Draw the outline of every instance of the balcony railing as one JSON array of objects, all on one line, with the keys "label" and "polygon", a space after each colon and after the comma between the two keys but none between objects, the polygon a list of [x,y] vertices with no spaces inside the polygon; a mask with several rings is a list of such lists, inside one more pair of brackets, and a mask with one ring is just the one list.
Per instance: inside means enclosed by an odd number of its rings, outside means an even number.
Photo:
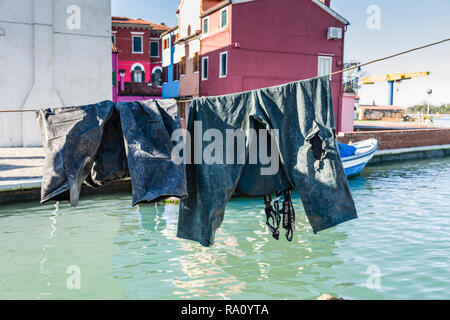
[{"label": "balcony railing", "polygon": [[[162,91],[161,87],[158,87],[154,85],[149,85],[148,83],[136,82],[125,82],[124,85],[124,91],[119,90],[119,96],[162,96]],[[121,88],[122,87],[120,81],[119,84],[119,88]]]}]

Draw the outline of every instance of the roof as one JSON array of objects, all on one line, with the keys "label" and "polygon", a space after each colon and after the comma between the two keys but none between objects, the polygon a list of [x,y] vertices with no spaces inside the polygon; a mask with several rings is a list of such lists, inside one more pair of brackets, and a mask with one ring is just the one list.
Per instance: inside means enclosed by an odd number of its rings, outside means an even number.
[{"label": "roof", "polygon": [[335,18],[336,19],[346,25],[350,25],[350,22],[340,15],[335,11],[320,1],[318,0],[310,0],[314,3],[320,7]]},{"label": "roof", "polygon": [[120,53],[120,52],[114,44],[112,41],[111,44],[112,53]]},{"label": "roof", "polygon": [[201,32],[200,31],[196,31],[196,32],[181,39],[176,40],[174,43],[175,44],[181,43],[195,39],[200,38],[201,34]]},{"label": "roof", "polygon": [[223,0],[225,1],[218,2],[218,4],[201,13],[200,17],[202,18],[208,15],[225,7],[232,3],[232,1],[230,0]]},{"label": "roof", "polygon": [[161,36],[163,36],[178,29],[178,26],[176,26],[168,30],[163,32],[162,34],[161,32]]},{"label": "roof", "polygon": [[149,26],[150,27],[154,30],[161,31],[166,31],[171,29],[169,26],[158,24],[142,19],[136,19],[125,17],[121,17],[113,16],[112,19],[112,23],[114,24],[135,25]]},{"label": "roof", "polygon": [[[345,25],[350,25],[350,22],[343,17],[335,11],[323,3],[319,0],[310,0],[324,10],[336,19]],[[219,2],[217,5],[212,7],[204,12],[202,12],[201,17],[202,18],[226,6],[230,4],[235,4],[243,2],[250,2],[253,0],[226,0]],[[183,2],[182,0],[180,4]]]}]

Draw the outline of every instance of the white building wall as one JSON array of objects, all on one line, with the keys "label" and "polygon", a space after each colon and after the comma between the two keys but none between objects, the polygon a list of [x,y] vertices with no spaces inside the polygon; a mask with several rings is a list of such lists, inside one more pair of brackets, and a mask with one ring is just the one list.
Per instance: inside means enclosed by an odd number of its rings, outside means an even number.
[{"label": "white building wall", "polygon": [[201,11],[201,0],[183,0],[180,4],[178,18],[179,16],[179,25],[180,39],[184,38],[188,36],[188,26],[191,25],[191,34],[194,34],[197,30],[201,30],[200,9]]},{"label": "white building wall", "polygon": [[[162,66],[165,67],[169,66],[171,63],[171,46],[168,47],[170,48],[163,49],[162,52]],[[165,40],[169,40],[170,43],[170,40],[172,33],[169,33],[167,34],[161,38],[162,40],[162,44],[164,44]]]},{"label": "white building wall", "polygon": [[186,54],[184,42],[183,44],[176,44],[174,48],[174,61],[173,63],[175,64],[180,62],[181,58],[185,57]]},{"label": "white building wall", "polygon": [[189,58],[194,58],[195,54],[200,52],[200,39],[196,39],[194,40],[193,40],[188,43],[189,47]]},{"label": "white building wall", "polygon": [[[11,109],[32,109],[89,104],[112,98],[111,25],[111,11],[110,0],[0,0],[0,29],[5,30],[5,35],[0,37],[0,110]],[[31,146],[42,145],[34,113],[0,113],[0,147]]]}]

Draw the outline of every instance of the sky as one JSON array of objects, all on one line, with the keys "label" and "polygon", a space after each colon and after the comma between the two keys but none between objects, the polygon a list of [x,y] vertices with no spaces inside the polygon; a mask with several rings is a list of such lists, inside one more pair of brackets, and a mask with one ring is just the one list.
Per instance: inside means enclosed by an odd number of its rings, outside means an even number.
[{"label": "sky", "polygon": [[[430,43],[450,38],[450,0],[331,0],[331,7],[351,22],[346,33],[345,48],[345,61],[356,61],[361,63],[386,56]],[[400,72],[414,72],[429,71],[432,75],[404,81],[396,86],[394,104],[399,106],[406,107],[426,101],[435,104],[450,103],[450,41],[438,46],[429,48],[365,67],[365,72],[370,76],[377,76]],[[112,15],[146,19],[156,23],[164,22],[171,27],[177,25],[177,18],[175,13],[179,0],[112,0]],[[373,85],[363,85],[359,93],[362,104],[387,104],[388,98],[388,83],[381,82]],[[431,95],[426,94],[428,89],[434,90]]]}]

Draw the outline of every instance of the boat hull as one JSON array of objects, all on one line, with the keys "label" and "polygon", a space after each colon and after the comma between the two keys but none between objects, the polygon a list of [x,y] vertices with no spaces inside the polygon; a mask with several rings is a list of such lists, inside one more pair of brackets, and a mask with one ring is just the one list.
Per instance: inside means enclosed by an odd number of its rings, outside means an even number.
[{"label": "boat hull", "polygon": [[359,175],[366,166],[368,162],[372,159],[379,146],[379,142],[375,139],[371,139],[363,141],[352,144],[357,149],[355,154],[351,156],[341,158],[347,177],[351,177],[354,176]]}]

